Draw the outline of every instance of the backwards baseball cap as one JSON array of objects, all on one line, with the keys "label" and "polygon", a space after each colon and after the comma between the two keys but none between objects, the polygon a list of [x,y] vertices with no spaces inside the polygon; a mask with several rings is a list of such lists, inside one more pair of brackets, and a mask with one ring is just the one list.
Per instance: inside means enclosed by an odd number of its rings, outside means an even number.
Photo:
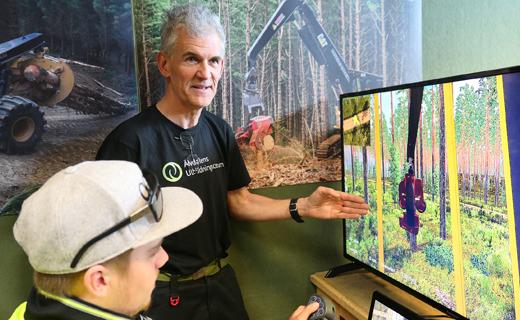
[{"label": "backwards baseball cap", "polygon": [[[64,274],[77,272],[115,257],[129,250],[162,238],[186,227],[197,220],[202,212],[202,203],[198,196],[188,189],[177,187],[161,188],[162,198],[162,215],[157,223],[151,207],[143,194],[143,189],[150,190],[147,182],[138,166],[134,163],[123,161],[91,161],[80,163],[62,170],[54,175],[37,191],[24,201],[20,214],[13,228],[15,238],[28,256],[31,266],[40,273],[53,274]],[[132,216],[148,206],[148,213],[92,243],[75,266],[71,266],[71,262],[85,244]]]}]

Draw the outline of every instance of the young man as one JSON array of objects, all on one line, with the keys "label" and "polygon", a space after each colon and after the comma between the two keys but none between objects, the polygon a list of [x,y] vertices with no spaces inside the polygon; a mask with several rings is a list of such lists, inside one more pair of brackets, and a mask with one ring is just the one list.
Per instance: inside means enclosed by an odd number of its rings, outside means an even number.
[{"label": "young man", "polygon": [[81,163],[58,172],[23,203],[22,209],[13,229],[15,238],[25,251],[34,270],[34,286],[27,301],[17,308],[9,320],[38,320],[143,319],[148,319],[138,314],[148,307],[159,269],[169,258],[161,246],[162,238],[184,228],[198,219],[202,212],[202,201],[191,191],[178,187],[169,187],[161,189],[152,174],[143,174],[136,164],[124,161],[99,161]]},{"label": "young man", "polygon": [[173,8],[168,12],[162,30],[160,51],[157,57],[158,69],[166,81],[165,94],[158,103],[123,123],[106,138],[97,155],[97,159],[118,159],[131,161],[159,175],[161,185],[182,186],[194,191],[202,200],[204,209],[201,219],[186,229],[166,238],[164,246],[170,258],[162,269],[153,297],[149,314],[156,319],[248,319],[233,269],[223,261],[230,245],[229,228],[229,218],[257,221],[293,218],[298,221],[303,217],[328,219],[357,218],[368,213],[368,206],[361,198],[321,186],[308,198],[275,200],[250,193],[247,188],[250,178],[235,141],[233,131],[225,121],[204,109],[214,98],[224,65],[225,34],[217,16],[204,6],[188,5]]}]

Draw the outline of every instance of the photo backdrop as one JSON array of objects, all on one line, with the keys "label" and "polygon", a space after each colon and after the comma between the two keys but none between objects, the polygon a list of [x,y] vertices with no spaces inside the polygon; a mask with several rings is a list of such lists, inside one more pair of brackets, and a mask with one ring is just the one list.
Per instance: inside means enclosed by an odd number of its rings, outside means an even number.
[{"label": "photo backdrop", "polygon": [[[246,130],[251,122],[242,101],[245,77],[248,70],[248,52],[262,32],[278,8],[290,4],[296,9],[287,13],[295,20],[284,22],[274,35],[263,45],[254,49],[259,53],[256,58],[257,86],[264,108],[261,115],[273,118],[271,140],[264,140],[265,144],[274,142],[274,146],[268,151],[259,151],[249,145],[250,139],[241,145],[241,151],[253,180],[250,187],[255,188],[341,180],[341,163],[338,152],[340,144],[339,133],[339,94],[345,92],[334,92],[335,84],[330,81],[328,71],[316,61],[321,49],[309,48],[298,33],[298,29],[314,22],[303,14],[300,8],[307,5],[334,46],[353,83],[362,76],[373,76],[377,81],[364,85],[352,85],[358,90],[378,86],[421,80],[421,1],[378,0],[374,1],[363,0],[301,1],[220,0],[216,1],[197,1],[207,5],[219,15],[227,35],[225,71],[215,99],[208,109],[226,120],[235,131]],[[145,0],[132,0],[136,46],[139,104],[141,109],[153,104],[162,96],[164,88],[163,80],[157,70],[155,58],[160,42],[160,30],[162,13],[173,4],[182,4],[195,1]],[[319,36],[319,42],[322,46],[324,36]],[[319,150],[326,151],[324,157]]]},{"label": "photo backdrop", "polygon": [[[21,193],[28,187],[41,184],[54,173],[67,166],[86,160],[93,160],[99,146],[108,133],[118,124],[137,110],[131,6],[130,0],[44,0],[2,0],[0,4],[0,44],[33,33],[41,33],[48,49],[45,57],[59,61],[67,65],[72,70],[74,81],[72,90],[66,99],[53,106],[39,105],[39,109],[44,115],[44,131],[41,139],[34,148],[22,154],[10,154],[0,151],[0,208],[13,196]],[[6,94],[31,98],[34,94],[34,89],[23,82],[15,83],[18,62],[13,60],[1,67],[10,73]],[[0,127],[5,127],[5,110],[1,111]],[[20,60],[31,59],[31,52],[27,52]],[[0,50],[6,50],[9,46],[0,46]]]}]

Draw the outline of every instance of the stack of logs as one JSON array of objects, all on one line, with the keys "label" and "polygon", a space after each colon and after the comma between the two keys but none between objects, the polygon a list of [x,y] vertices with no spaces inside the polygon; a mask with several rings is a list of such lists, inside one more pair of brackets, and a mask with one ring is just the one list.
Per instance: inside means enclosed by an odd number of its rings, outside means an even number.
[{"label": "stack of logs", "polygon": [[74,72],[74,86],[70,94],[61,104],[86,114],[122,114],[130,111],[132,107],[123,94],[102,83],[94,78],[96,74],[100,75],[104,70],[104,68],[69,60],[66,61]]}]

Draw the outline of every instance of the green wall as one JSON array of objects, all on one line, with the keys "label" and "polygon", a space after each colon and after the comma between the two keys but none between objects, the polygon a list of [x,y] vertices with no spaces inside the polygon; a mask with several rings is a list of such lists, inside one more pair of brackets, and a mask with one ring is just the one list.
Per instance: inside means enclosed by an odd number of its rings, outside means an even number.
[{"label": "green wall", "polygon": [[423,0],[423,9],[422,13],[423,23],[423,79],[430,79],[472,72],[494,69],[516,65],[520,65],[520,0]]},{"label": "green wall", "polygon": [[14,310],[20,303],[26,299],[32,284],[32,270],[23,251],[17,244],[14,239],[12,231],[12,227],[16,218],[15,216],[0,216],[0,295],[0,319],[8,319]]},{"label": "green wall", "polygon": [[[342,220],[324,221],[307,219],[304,223],[299,224],[293,221],[263,222],[254,223],[246,222],[234,222],[232,226],[233,232],[233,244],[230,251],[231,262],[236,271],[243,293],[246,306],[252,320],[259,319],[286,319],[298,305],[306,303],[310,295],[314,294],[314,288],[308,278],[314,272],[328,270],[330,267],[348,262],[343,256],[342,244],[343,240]],[[285,198],[308,195],[317,187],[313,185],[304,185],[261,190],[257,192],[275,198]],[[336,188],[340,187],[339,183],[327,185]]]}]

